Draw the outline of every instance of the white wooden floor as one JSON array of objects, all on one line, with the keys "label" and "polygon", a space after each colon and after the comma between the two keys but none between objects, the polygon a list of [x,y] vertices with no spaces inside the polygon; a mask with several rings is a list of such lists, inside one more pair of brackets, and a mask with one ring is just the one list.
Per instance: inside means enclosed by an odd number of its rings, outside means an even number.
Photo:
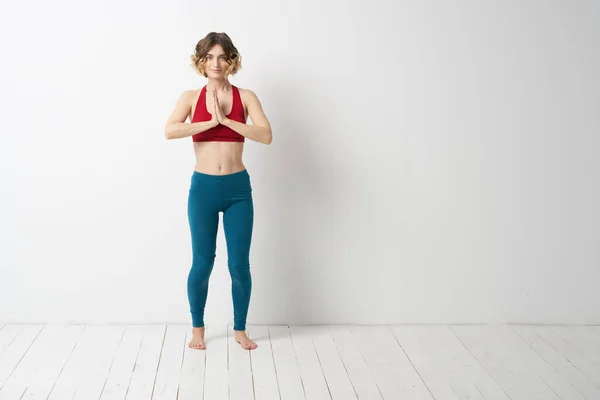
[{"label": "white wooden floor", "polygon": [[233,338],[232,326],[213,326],[206,324],[207,351],[187,348],[192,327],[184,325],[137,326],[25,325],[0,325],[0,400],[37,399],[61,400],[80,399],[204,399],[208,400],[231,399],[341,399],[510,399],[515,400],[600,399],[600,326],[527,326],[519,325],[471,326],[439,326],[417,325],[387,326],[247,326],[247,334],[259,344],[257,350],[245,351]]}]

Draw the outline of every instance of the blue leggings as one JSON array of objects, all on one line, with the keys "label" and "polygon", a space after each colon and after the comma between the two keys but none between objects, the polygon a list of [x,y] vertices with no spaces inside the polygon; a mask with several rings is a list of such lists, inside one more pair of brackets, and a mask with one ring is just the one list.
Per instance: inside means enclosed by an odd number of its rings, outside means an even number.
[{"label": "blue leggings", "polygon": [[188,201],[188,217],[192,242],[192,266],[188,276],[187,289],[193,327],[204,327],[204,312],[208,291],[209,280],[213,267],[216,254],[216,241],[219,219],[219,212],[223,212],[223,224],[227,247],[228,267],[231,276],[234,319],[234,330],[245,330],[252,285],[249,257],[253,226],[254,213],[251,183],[249,173],[245,170],[225,175],[211,175],[193,171]]}]

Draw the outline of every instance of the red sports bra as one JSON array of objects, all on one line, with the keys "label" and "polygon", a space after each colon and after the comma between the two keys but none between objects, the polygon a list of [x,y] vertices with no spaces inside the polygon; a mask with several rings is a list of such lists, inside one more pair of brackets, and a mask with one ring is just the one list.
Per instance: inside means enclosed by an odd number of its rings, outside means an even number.
[{"label": "red sports bra", "polygon": [[[239,134],[230,128],[221,124],[192,136],[194,142],[222,141],[223,142],[245,142],[245,137]],[[238,88],[232,84],[233,102],[231,113],[227,115],[227,118],[246,124],[245,113]],[[206,104],[206,85],[201,90],[191,122],[197,122],[210,121],[213,115],[207,111]]]}]

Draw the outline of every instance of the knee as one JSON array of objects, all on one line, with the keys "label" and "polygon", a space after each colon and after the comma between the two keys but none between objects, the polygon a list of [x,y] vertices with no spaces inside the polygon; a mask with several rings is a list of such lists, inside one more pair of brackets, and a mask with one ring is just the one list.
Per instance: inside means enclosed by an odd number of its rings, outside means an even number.
[{"label": "knee", "polygon": [[189,279],[198,282],[208,282],[213,268],[214,262],[214,258],[213,261],[206,259],[195,259],[192,264],[192,266],[189,275]]},{"label": "knee", "polygon": [[244,260],[240,261],[228,261],[228,268],[232,278],[236,279],[246,279],[250,274],[250,265],[248,260]]}]

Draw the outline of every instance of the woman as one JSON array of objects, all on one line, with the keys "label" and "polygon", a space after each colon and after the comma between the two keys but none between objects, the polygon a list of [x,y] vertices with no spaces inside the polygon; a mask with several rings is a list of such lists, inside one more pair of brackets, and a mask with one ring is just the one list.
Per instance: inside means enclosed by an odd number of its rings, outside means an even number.
[{"label": "woman", "polygon": [[[191,315],[193,337],[188,346],[195,349],[206,349],[204,338],[204,312],[207,296],[209,279],[214,263],[219,212],[223,212],[223,224],[227,244],[228,266],[232,281],[232,291],[234,315],[234,335],[237,342],[245,349],[254,349],[258,346],[245,333],[247,315],[252,285],[249,260],[254,214],[250,177],[242,161],[244,142],[246,138],[265,144],[271,144],[272,136],[270,124],[256,95],[251,90],[235,87],[227,79],[241,69],[241,56],[226,33],[211,32],[197,43],[192,59],[194,69],[209,80],[201,89],[183,91],[166,124],[165,135],[168,140],[192,136],[196,160],[188,197],[188,217],[191,235],[193,260],[187,283],[187,289]],[[253,125],[246,125],[247,116],[251,118]]]}]

